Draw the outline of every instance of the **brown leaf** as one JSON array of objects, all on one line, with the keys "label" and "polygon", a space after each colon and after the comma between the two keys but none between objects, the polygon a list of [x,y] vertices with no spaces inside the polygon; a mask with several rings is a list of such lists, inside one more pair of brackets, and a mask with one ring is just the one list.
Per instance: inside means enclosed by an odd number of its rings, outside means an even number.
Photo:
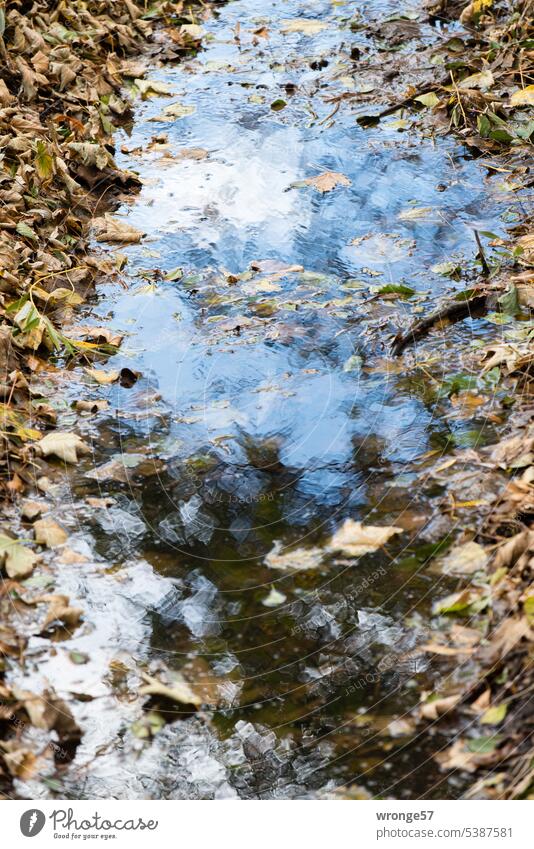
[{"label": "brown leaf", "polygon": [[121,243],[123,244],[140,242],[144,234],[126,222],[113,218],[108,212],[102,217],[93,220],[93,227],[97,241],[102,242]]},{"label": "brown leaf", "polygon": [[34,524],[34,532],[36,542],[44,545],[49,548],[54,548],[63,544],[67,540],[68,535],[62,527],[51,518],[46,518],[38,520]]},{"label": "brown leaf", "polygon": [[164,684],[157,679],[145,673],[141,673],[141,677],[147,684],[139,689],[139,695],[161,696],[184,705],[188,705],[198,707],[202,702],[201,698],[192,690],[190,686],[180,674],[174,673],[172,677],[172,681],[170,685]]},{"label": "brown leaf", "polygon": [[62,623],[66,626],[74,628],[78,626],[83,615],[83,610],[76,608],[70,606],[70,602],[68,596],[60,595],[52,595],[48,596],[42,596],[38,601],[49,601],[49,607],[42,625],[43,632],[48,626],[57,621]]},{"label": "brown leaf", "polygon": [[424,718],[432,721],[437,719],[444,714],[452,710],[459,702],[461,698],[461,694],[455,694],[449,696],[426,701],[419,706],[419,713]]},{"label": "brown leaf", "polygon": [[305,185],[309,185],[313,187],[322,194],[331,191],[338,185],[347,186],[351,185],[351,180],[341,173],[331,171],[327,171],[316,176],[300,181]]}]

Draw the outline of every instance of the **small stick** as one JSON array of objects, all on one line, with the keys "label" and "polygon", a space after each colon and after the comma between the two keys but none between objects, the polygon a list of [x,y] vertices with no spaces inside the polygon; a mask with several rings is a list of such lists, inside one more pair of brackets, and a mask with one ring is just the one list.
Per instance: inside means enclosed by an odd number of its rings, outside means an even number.
[{"label": "small stick", "polygon": [[484,277],[489,277],[490,273],[490,269],[486,259],[481,241],[477,230],[474,230],[475,237],[479,250],[478,255],[480,259],[482,267],[482,272]]},{"label": "small stick", "polygon": [[410,329],[404,334],[398,333],[393,342],[392,352],[395,356],[399,356],[407,346],[429,332],[435,324],[444,320],[457,321],[471,314],[472,310],[477,310],[483,308],[486,304],[486,294],[479,293],[464,301],[457,301],[447,304],[436,310],[426,317],[414,323]]}]

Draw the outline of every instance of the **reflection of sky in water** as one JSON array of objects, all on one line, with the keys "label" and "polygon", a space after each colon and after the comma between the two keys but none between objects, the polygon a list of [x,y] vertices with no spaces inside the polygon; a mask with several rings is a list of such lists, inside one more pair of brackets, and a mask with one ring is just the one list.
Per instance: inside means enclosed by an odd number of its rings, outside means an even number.
[{"label": "reflection of sky in water", "polygon": [[[140,106],[140,117],[127,146],[146,146],[152,136],[168,135],[168,153],[191,147],[205,148],[210,155],[202,161],[176,160],[161,166],[155,161],[165,150],[143,158],[144,188],[128,214],[128,221],[149,233],[142,245],[128,248],[130,272],[152,266],[204,272],[207,266],[240,274],[255,260],[270,258],[338,276],[340,285],[347,276],[367,276],[367,285],[401,281],[423,291],[457,285],[429,271],[432,265],[462,251],[473,256],[473,228],[498,230],[478,165],[460,157],[458,148],[446,140],[438,146],[415,135],[381,126],[367,131],[359,127],[349,104],[342,103],[333,126],[320,123],[333,109],[322,96],[345,90],[336,78],[348,73],[347,47],[365,37],[334,25],[310,38],[297,33],[282,35],[278,23],[269,28],[270,38],[251,47],[250,34],[273,11],[284,18],[313,17],[327,10],[340,23],[356,11],[323,3],[269,4],[251,1],[246,4],[247,30],[242,29],[240,46],[233,41],[233,29],[245,12],[243,4],[230,4],[206,27],[214,36],[196,58],[179,67],[156,72],[175,91],[174,97],[149,99]],[[229,333],[218,345],[211,342],[218,325],[205,322],[207,314],[249,314],[246,299],[233,308],[225,302],[240,290],[218,285],[223,298],[214,306],[202,304],[178,282],[158,285],[156,292],[118,295],[114,303],[115,322],[133,332],[127,344],[138,368],[154,382],[171,412],[171,434],[183,440],[184,457],[223,435],[235,435],[223,445],[225,463],[243,457],[239,434],[259,438],[281,435],[280,458],[285,465],[307,469],[298,483],[303,492],[308,486],[326,500],[330,485],[337,489],[342,470],[330,473],[327,466],[351,462],[354,438],[374,433],[390,461],[405,462],[426,449],[430,414],[416,397],[396,391],[394,378],[343,371],[344,362],[361,348],[358,326],[347,331],[347,316],[355,317],[357,305],[336,317],[318,309],[284,313],[281,319],[303,331],[286,343],[266,338],[262,328],[252,344]],[[311,188],[291,188],[291,184],[327,170],[342,172],[352,183],[323,195]],[[194,114],[179,120],[150,122],[175,100],[195,108]],[[280,300],[293,295],[294,283],[281,279],[282,291],[263,296]],[[311,58],[329,54],[329,65],[320,71],[310,68]],[[390,3],[372,4],[371,17],[378,18],[394,7]],[[427,214],[412,220],[398,217],[418,207],[431,207]],[[282,96],[288,107],[275,114],[269,104]],[[285,84],[291,81],[299,87],[296,95],[286,95]],[[346,297],[336,282],[327,297]],[[122,158],[122,163],[135,168],[135,158]],[[157,447],[158,433],[153,427],[150,439]],[[284,65],[277,65],[273,56],[286,56]],[[266,100],[263,104],[249,101],[259,94]],[[437,191],[438,178],[448,189]]]}]

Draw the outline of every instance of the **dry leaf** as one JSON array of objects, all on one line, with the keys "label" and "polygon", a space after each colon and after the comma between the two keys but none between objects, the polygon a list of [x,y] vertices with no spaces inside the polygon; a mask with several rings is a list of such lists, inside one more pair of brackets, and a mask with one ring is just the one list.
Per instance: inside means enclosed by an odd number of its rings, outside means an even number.
[{"label": "dry leaf", "polygon": [[84,611],[70,606],[69,596],[61,595],[42,596],[38,601],[48,601],[49,605],[42,627],[43,632],[49,625],[57,621],[69,627],[78,627]]},{"label": "dry leaf", "polygon": [[331,538],[329,546],[332,550],[341,551],[351,556],[359,557],[377,550],[388,542],[392,536],[403,532],[403,528],[392,526],[366,526],[359,522],[347,518],[343,525]]},{"label": "dry leaf", "polygon": [[283,21],[281,29],[282,33],[302,33],[306,35],[313,35],[319,33],[329,25],[325,22],[312,19],[296,18],[295,19]]},{"label": "dry leaf", "polygon": [[172,683],[168,686],[157,679],[145,673],[141,673],[141,678],[148,683],[139,689],[139,695],[161,696],[185,705],[199,706],[202,702],[201,698],[193,692],[190,686],[181,675],[174,673],[172,677]]},{"label": "dry leaf", "polygon": [[109,371],[100,370],[98,369],[86,368],[85,373],[93,380],[100,385],[107,385],[116,382],[120,376],[120,372],[115,370]]},{"label": "dry leaf", "polygon": [[36,542],[44,545],[49,548],[54,548],[66,542],[68,535],[63,528],[52,519],[48,518],[38,520],[33,524]]},{"label": "dry leaf", "polygon": [[78,460],[78,454],[85,454],[90,453],[90,449],[76,433],[68,432],[54,431],[41,439],[37,444],[43,456],[46,457],[52,455],[57,457],[65,462],[75,464]]},{"label": "dry leaf", "polygon": [[318,548],[311,548],[309,549],[299,548],[289,552],[281,553],[283,547],[281,542],[276,541],[273,548],[266,556],[264,561],[266,566],[273,569],[285,571],[302,571],[316,568],[320,565],[323,558],[323,551]]},{"label": "dry leaf", "polygon": [[451,710],[457,705],[461,697],[458,693],[450,696],[426,701],[419,706],[419,712],[422,717],[429,720],[434,720]]},{"label": "dry leaf", "polygon": [[17,580],[26,578],[31,574],[36,563],[39,559],[37,555],[23,545],[17,540],[0,533],[0,561],[5,567],[6,572],[9,577]]},{"label": "dry leaf", "polygon": [[483,570],[487,564],[489,558],[483,547],[472,541],[452,548],[445,558],[441,562],[441,570],[443,574],[452,575],[469,575],[475,572]]},{"label": "dry leaf", "polygon": [[351,185],[351,180],[341,173],[332,171],[328,171],[315,176],[298,182],[292,185],[296,187],[307,186],[312,186],[318,191],[323,194],[332,190],[338,185],[347,186]]},{"label": "dry leaf", "polygon": [[100,242],[123,243],[136,243],[140,242],[144,234],[126,222],[113,218],[108,212],[102,217],[93,220],[93,226],[96,240]]}]

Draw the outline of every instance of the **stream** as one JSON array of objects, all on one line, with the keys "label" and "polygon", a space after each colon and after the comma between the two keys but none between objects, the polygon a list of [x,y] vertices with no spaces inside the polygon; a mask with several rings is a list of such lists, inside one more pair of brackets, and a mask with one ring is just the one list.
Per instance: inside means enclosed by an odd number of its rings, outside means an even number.
[{"label": "stream", "polygon": [[[356,119],[365,105],[348,100],[335,112],[331,97],[358,89],[357,52],[377,50],[360,22],[418,18],[417,3],[237,0],[217,7],[204,27],[203,50],[174,67],[150,68],[146,76],[172,91],[137,100],[133,127],[117,135],[117,164],[140,174],[144,187],[113,214],[146,234],[138,245],[96,248],[127,259],[120,286],[113,278],[100,286],[83,321],[126,334],[119,351],[102,369],[130,369],[140,375],[134,386],[94,385],[79,364],[57,387],[58,427],[77,427],[94,452],[52,486],[56,515],[70,532],[69,557],[56,562],[56,585],[86,611],[83,625],[57,643],[51,657],[42,638],[31,639],[25,684],[42,690],[48,682],[68,701],[84,734],[73,762],[53,781],[19,783],[20,795],[83,798],[325,798],[343,788],[354,797],[458,798],[466,776],[442,773],[432,757],[448,740],[413,728],[408,717],[422,690],[432,691],[439,676],[420,647],[431,638],[433,600],[457,588],[457,580],[435,574],[427,564],[452,539],[439,484],[425,472],[427,459],[494,440],[496,425],[486,415],[452,416],[442,386],[463,371],[463,357],[496,334],[495,324],[474,317],[436,332],[397,360],[388,353],[395,332],[468,283],[440,273],[440,263],[472,263],[476,251],[473,230],[504,234],[514,208],[478,161],[450,137],[423,133],[395,114],[366,129]],[[396,525],[404,530],[379,551],[356,559],[333,554],[325,543],[348,517],[372,525]],[[178,671],[203,697],[198,713],[170,702],[164,715],[139,697],[139,670],[157,678]],[[109,401],[106,412],[80,418],[70,406],[77,397]],[[444,23],[420,24],[426,44],[450,36]],[[323,193],[306,180],[334,171],[338,185]]]}]

